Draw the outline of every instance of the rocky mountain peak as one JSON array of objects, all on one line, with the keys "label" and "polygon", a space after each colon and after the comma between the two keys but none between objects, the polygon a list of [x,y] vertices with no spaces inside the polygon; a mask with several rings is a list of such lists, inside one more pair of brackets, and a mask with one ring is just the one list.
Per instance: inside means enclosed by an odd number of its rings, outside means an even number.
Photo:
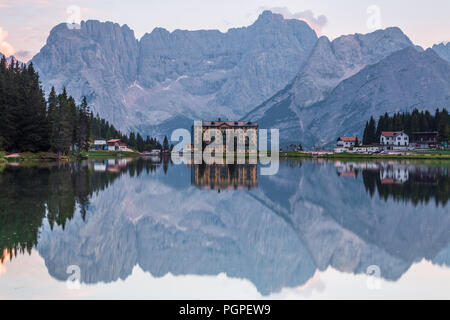
[{"label": "rocky mountain peak", "polygon": [[78,100],[85,94],[93,110],[123,130],[139,130],[143,134],[167,134],[168,127],[176,126],[200,118],[238,118],[282,88],[292,80],[310,54],[317,40],[316,34],[305,22],[296,20],[286,20],[280,15],[267,11],[262,14],[254,24],[248,27],[232,29],[225,33],[215,30],[200,30],[196,31],[178,30],[170,32],[162,28],[156,28],[138,41],[130,27],[110,22],[90,21],[82,22],[80,28],[71,30],[63,23],[54,28],[41,52],[32,59],[41,75],[44,88],[48,93],[52,85],[59,91],[64,87]]},{"label": "rocky mountain peak", "polygon": [[267,24],[269,23],[283,21],[284,19],[284,17],[280,14],[274,13],[269,10],[264,10],[259,16],[255,23],[256,24]]},{"label": "rocky mountain peak", "polygon": [[432,48],[439,56],[449,62],[450,62],[450,42],[446,42],[448,43],[441,43],[437,45],[434,45]]}]

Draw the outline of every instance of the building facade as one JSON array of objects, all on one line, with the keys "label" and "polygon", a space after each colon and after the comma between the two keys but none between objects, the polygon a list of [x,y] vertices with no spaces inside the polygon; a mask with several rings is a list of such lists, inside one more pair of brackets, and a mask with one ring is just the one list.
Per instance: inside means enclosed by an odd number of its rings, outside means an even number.
[{"label": "building facade", "polygon": [[432,132],[414,132],[412,135],[412,139],[411,143],[413,143],[415,148],[422,149],[436,148],[438,144],[438,132],[434,131]]},{"label": "building facade", "polygon": [[383,146],[388,146],[405,147],[409,146],[409,136],[405,133],[402,131],[386,131],[381,133],[380,140],[380,144]]},{"label": "building facade", "polygon": [[195,151],[200,145],[203,151],[206,146],[214,142],[217,136],[221,136],[222,138],[220,142],[221,147],[218,151],[227,152],[227,140],[230,139],[230,144],[236,152],[251,152],[249,153],[257,152],[258,148],[257,132],[258,128],[258,123],[247,121],[218,121],[202,121],[200,126],[196,125],[192,127],[192,144],[188,150]]},{"label": "building facade", "polygon": [[106,140],[95,140],[93,144],[91,144],[90,149],[90,150],[97,151],[103,151],[108,149],[107,143]]},{"label": "building facade", "polygon": [[337,141],[336,147],[339,148],[348,148],[353,147],[357,144],[358,138],[359,137],[339,137]]},{"label": "building facade", "polygon": [[121,140],[119,139],[112,139],[107,141],[108,149],[108,151],[128,151],[127,144]]}]

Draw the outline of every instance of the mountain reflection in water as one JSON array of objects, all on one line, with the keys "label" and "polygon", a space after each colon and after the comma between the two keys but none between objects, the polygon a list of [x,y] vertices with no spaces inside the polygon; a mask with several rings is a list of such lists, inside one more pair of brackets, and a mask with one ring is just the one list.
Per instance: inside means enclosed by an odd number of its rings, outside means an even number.
[{"label": "mountain reflection in water", "polygon": [[128,278],[136,264],[158,278],[170,272],[175,275],[214,275],[225,273],[230,277],[249,279],[263,295],[305,284],[317,270],[323,271],[331,267],[342,272],[364,275],[368,266],[378,265],[384,279],[395,281],[414,263],[423,259],[448,267],[450,263],[450,216],[447,204],[450,193],[449,165],[406,162],[370,162],[282,161],[277,176],[260,176],[256,165],[215,166],[199,165],[173,165],[168,158],[131,160],[127,159],[97,160],[57,166],[47,165],[36,167],[7,167],[0,177],[0,260],[29,252],[35,248],[44,259],[50,276],[65,282],[67,266],[78,265],[82,271],[82,282],[93,284]]}]

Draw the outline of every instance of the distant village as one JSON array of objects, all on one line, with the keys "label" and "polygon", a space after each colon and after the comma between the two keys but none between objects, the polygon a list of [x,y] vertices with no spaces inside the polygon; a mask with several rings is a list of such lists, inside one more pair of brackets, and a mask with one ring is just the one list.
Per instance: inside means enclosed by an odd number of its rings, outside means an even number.
[{"label": "distant village", "polygon": [[[406,153],[410,151],[449,149],[450,133],[450,118],[446,109],[437,110],[433,116],[428,111],[420,112],[416,109],[411,113],[398,113],[391,116],[387,114],[381,116],[377,124],[373,116],[367,121],[362,140],[356,136],[342,136],[338,138],[332,151],[317,151],[328,154],[332,152],[336,154],[348,153],[363,154],[385,154]],[[234,140],[234,151],[254,153],[258,151],[258,123],[250,121],[223,121],[219,118],[215,121],[202,121],[200,125],[191,127],[191,140],[182,152],[191,153],[201,146],[202,150],[214,141],[215,137],[210,136],[212,132],[220,133],[223,140],[215,144],[215,149],[219,148],[223,152],[227,151],[228,137]],[[89,151],[107,151],[136,152],[133,147],[129,147],[125,141],[120,139],[112,139],[108,140],[95,140],[90,146]],[[144,151],[140,148],[141,154],[151,156],[170,153],[169,143],[166,136],[163,144],[155,145],[162,147]],[[304,152],[302,144],[300,144],[287,147],[297,152]],[[401,128],[403,130],[391,130]],[[229,133],[232,129],[233,135]]]},{"label": "distant village", "polygon": [[383,131],[379,138],[379,142],[368,145],[362,145],[360,140],[357,136],[353,137],[338,137],[336,145],[334,149],[334,153],[389,153],[401,151],[426,150],[435,149],[444,149],[449,147],[447,142],[439,142],[439,135],[437,131],[427,132],[413,132],[412,138],[403,131]]},{"label": "distant village", "polygon": [[[439,135],[437,131],[429,132],[415,132],[411,137],[403,131],[384,131],[380,134],[379,142],[368,145],[363,145],[361,141],[357,136],[349,137],[342,136],[338,138],[334,149],[334,153],[363,153],[367,154],[380,153],[390,153],[402,151],[424,150],[437,149],[444,149],[449,148],[448,142],[439,142]],[[127,143],[120,139],[111,139],[109,140],[95,140],[90,146],[89,151],[136,152],[128,146]],[[145,151],[141,154],[153,156],[171,152],[168,150],[155,149],[150,151]],[[204,126],[201,133],[195,133],[193,139],[201,139],[205,131],[210,126]],[[250,126],[247,121],[245,125],[236,123],[231,126],[248,129]],[[231,128],[228,123],[222,121],[220,129]],[[188,144],[185,151],[190,152],[194,151],[193,144]],[[252,128],[257,128],[257,123],[251,123]],[[226,145],[224,140],[223,151],[226,151]],[[249,143],[245,140],[245,144],[248,148]],[[256,137],[251,136],[252,139],[256,139]]]}]

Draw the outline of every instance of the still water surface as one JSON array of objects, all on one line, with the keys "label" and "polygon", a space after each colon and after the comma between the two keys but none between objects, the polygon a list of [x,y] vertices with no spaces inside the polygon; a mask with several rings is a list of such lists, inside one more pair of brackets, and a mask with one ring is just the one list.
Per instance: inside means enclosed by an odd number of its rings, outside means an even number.
[{"label": "still water surface", "polygon": [[[8,166],[0,176],[0,299],[45,298],[256,299],[263,298],[286,299],[324,298],[450,298],[450,164],[443,162],[365,162],[281,161],[278,175],[261,176],[257,165],[214,166],[198,165],[172,165],[168,159],[153,158],[136,160],[118,159],[89,161],[68,165],[47,165],[28,167]],[[81,284],[79,288],[67,280],[79,276]]]}]

